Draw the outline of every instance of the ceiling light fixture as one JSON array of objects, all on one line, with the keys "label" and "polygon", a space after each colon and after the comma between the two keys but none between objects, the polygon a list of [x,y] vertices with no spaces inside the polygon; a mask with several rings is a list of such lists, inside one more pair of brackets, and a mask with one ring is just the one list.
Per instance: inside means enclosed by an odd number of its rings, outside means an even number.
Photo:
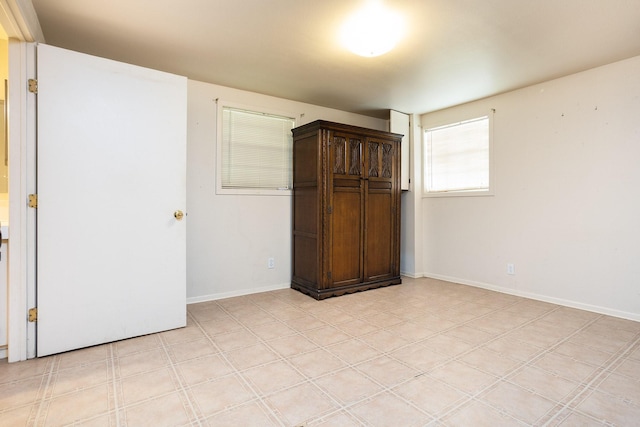
[{"label": "ceiling light fixture", "polygon": [[401,15],[384,7],[381,0],[369,0],[364,8],[351,15],[347,21],[343,24],[340,36],[342,42],[349,50],[358,55],[368,57],[373,57],[381,55],[390,51],[400,40],[404,34],[404,21]]}]

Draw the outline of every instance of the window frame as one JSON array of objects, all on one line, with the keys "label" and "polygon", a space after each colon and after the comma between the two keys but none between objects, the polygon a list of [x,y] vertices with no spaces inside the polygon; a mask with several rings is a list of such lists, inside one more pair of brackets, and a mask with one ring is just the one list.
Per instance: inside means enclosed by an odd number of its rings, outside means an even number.
[{"label": "window frame", "polygon": [[[428,124],[428,127],[423,124],[422,141],[422,157],[421,161],[422,165],[422,198],[443,197],[464,197],[495,196],[494,151],[494,145],[493,141],[494,137],[493,127],[495,110],[491,109],[489,112],[483,111],[473,114],[459,115]],[[448,126],[453,126],[485,117],[488,119],[488,149],[489,153],[488,160],[489,180],[488,189],[470,189],[439,191],[428,191],[426,183],[427,181],[427,166],[426,162],[427,144],[426,133],[430,130]]]},{"label": "window frame", "polygon": [[[252,113],[285,117],[293,120],[293,127],[297,126],[296,114],[289,111],[283,111],[271,108],[243,104],[216,99],[216,194],[221,195],[247,195],[270,196],[292,196],[293,192],[291,188],[279,190],[280,189],[254,188],[243,187],[227,188],[223,187],[223,109],[228,108],[247,111]],[[291,168],[291,183],[293,178]]]}]

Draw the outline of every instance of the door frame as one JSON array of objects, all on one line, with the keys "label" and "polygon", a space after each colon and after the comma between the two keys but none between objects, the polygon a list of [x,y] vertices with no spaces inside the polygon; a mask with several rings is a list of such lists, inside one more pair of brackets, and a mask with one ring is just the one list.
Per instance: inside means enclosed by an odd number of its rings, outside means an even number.
[{"label": "door frame", "polygon": [[35,324],[27,322],[29,307],[35,306],[35,212],[30,212],[26,202],[29,194],[35,192],[35,152],[36,114],[35,95],[28,92],[28,79],[35,76],[35,45],[31,42],[44,42],[44,38],[35,10],[30,2],[19,0],[0,0],[0,23],[9,37],[9,71],[8,100],[9,170],[9,211],[10,225],[9,229],[8,282],[8,361],[13,362],[35,357]]}]

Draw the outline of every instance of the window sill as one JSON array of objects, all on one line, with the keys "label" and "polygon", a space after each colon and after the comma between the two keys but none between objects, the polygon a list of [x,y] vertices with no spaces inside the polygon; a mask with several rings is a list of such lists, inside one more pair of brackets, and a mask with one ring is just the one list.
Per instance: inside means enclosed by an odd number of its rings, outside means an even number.
[{"label": "window sill", "polygon": [[423,193],[423,198],[427,198],[454,197],[472,197],[491,196],[495,195],[493,190],[471,191],[473,190],[465,190],[461,191],[436,192]]},{"label": "window sill", "polygon": [[216,188],[216,195],[228,195],[269,196],[292,196],[292,190],[288,189],[288,190],[259,189],[253,189],[231,188]]}]

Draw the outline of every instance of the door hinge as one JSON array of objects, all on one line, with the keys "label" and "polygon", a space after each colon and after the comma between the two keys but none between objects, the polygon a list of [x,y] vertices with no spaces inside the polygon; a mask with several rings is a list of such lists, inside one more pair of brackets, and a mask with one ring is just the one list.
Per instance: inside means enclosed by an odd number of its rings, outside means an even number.
[{"label": "door hinge", "polygon": [[328,213],[331,214],[332,214],[332,206],[328,206]]},{"label": "door hinge", "polygon": [[327,271],[327,276],[330,280],[332,278],[332,274],[330,270],[328,273]]},{"label": "door hinge", "polygon": [[29,92],[36,94],[38,93],[38,83],[37,79],[29,79],[28,82],[28,88]]},{"label": "door hinge", "polygon": [[38,195],[36,194],[29,194],[28,197],[28,206],[31,208],[37,208],[38,206]]},{"label": "door hinge", "polygon": [[35,307],[28,310],[28,321],[31,322],[37,322],[37,307]]}]

